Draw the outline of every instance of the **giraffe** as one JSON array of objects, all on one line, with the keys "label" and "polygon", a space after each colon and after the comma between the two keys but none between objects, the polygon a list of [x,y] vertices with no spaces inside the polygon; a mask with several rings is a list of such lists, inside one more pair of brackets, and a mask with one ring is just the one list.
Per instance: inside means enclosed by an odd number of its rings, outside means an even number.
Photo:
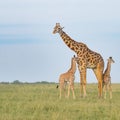
[{"label": "giraffe", "polygon": [[[67,83],[68,85],[68,92],[67,96],[69,99],[70,92],[70,88],[72,90],[73,98],[74,99],[75,99],[74,86],[75,75],[76,69],[76,61],[77,57],[76,59],[75,54],[71,59],[71,65],[70,69],[66,72],[60,75],[59,80],[60,91],[60,95],[59,98],[61,99],[62,90],[64,89],[65,91],[66,88]],[[58,89],[58,84],[57,87]]]},{"label": "giraffe", "polygon": [[77,54],[78,59],[79,59],[77,63],[78,63],[78,67],[80,75],[80,82],[81,90],[80,88],[81,97],[86,97],[86,74],[87,68],[91,68],[93,71],[98,81],[98,96],[101,97],[102,97],[102,84],[104,65],[104,61],[102,57],[99,53],[93,51],[88,48],[87,45],[81,42],[78,42],[74,40],[63,31],[63,27],[60,26],[60,23],[56,23],[55,28],[54,26],[53,34],[59,33],[60,36],[66,45]]},{"label": "giraffe", "polygon": [[104,95],[104,99],[106,99],[106,93],[107,89],[109,89],[110,99],[112,99],[112,93],[111,80],[110,72],[111,70],[111,64],[115,62],[112,58],[113,57],[109,57],[107,64],[107,66],[105,72],[103,74],[103,85]]}]

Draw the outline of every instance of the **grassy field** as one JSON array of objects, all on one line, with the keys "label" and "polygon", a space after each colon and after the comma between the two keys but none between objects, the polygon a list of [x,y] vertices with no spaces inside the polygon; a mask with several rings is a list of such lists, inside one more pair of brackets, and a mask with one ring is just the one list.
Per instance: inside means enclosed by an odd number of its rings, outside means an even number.
[{"label": "grassy field", "polygon": [[68,99],[62,98],[61,100],[58,98],[59,94],[59,89],[56,89],[56,84],[0,84],[0,120],[120,120],[120,84],[113,84],[113,98],[114,99],[110,100],[108,95],[106,100],[102,99],[98,99],[97,94],[97,84],[91,84],[87,85],[87,98],[80,98],[80,91],[79,84],[75,84],[75,90],[76,98],[74,101],[72,98],[72,94],[70,94],[70,98]]}]

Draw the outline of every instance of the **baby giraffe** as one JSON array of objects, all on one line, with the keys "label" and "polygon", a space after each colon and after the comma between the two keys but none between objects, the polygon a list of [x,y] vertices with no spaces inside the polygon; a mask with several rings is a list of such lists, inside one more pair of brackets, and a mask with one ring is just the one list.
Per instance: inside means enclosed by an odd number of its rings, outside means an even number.
[{"label": "baby giraffe", "polygon": [[[72,90],[73,98],[74,100],[75,98],[74,89],[74,85],[75,75],[74,75],[76,71],[76,63],[77,57],[74,56],[76,55],[74,55],[71,60],[71,67],[67,72],[60,75],[59,80],[60,92],[60,96],[59,96],[61,100],[61,97],[62,91],[63,89],[65,93],[66,86],[68,83],[68,91],[67,96],[69,99],[70,89]],[[57,87],[58,89],[58,86]]]},{"label": "baby giraffe", "polygon": [[112,57],[109,57],[107,64],[107,67],[103,75],[103,89],[105,93],[104,94],[104,99],[106,99],[106,94],[107,88],[109,90],[110,98],[111,100],[112,98],[112,93],[111,80],[110,72],[111,70],[111,63],[114,63],[114,59],[113,61]]}]

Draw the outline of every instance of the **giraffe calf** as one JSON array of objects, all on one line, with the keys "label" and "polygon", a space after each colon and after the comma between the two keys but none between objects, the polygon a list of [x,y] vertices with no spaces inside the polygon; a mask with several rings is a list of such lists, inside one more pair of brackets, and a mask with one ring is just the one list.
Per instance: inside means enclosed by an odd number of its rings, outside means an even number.
[{"label": "giraffe calf", "polygon": [[111,64],[114,63],[114,59],[113,61],[112,57],[109,57],[107,64],[106,70],[105,71],[103,75],[103,85],[104,95],[104,99],[106,99],[106,94],[107,88],[109,90],[110,98],[111,100],[112,98],[112,93],[111,80],[110,72],[111,70]]},{"label": "giraffe calf", "polygon": [[[60,97],[61,100],[62,91],[64,90],[65,97],[66,95],[66,90],[65,92],[66,88],[67,83],[68,85],[68,91],[67,96],[69,99],[70,92],[70,88],[72,90],[73,98],[74,99],[75,99],[74,86],[75,75],[76,69],[76,61],[77,57],[74,56],[76,55],[74,55],[71,60],[71,67],[67,72],[60,75],[59,80],[60,94],[59,98]],[[58,86],[57,87],[58,89]]]}]

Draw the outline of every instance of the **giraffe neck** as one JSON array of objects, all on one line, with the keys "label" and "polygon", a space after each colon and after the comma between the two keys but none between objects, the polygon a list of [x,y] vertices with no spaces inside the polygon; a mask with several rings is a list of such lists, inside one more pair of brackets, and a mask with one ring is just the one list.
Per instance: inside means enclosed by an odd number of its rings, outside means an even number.
[{"label": "giraffe neck", "polygon": [[75,73],[76,71],[76,62],[73,60],[71,60],[71,68],[67,71],[70,72]]},{"label": "giraffe neck", "polygon": [[105,74],[109,75],[111,70],[111,63],[109,61],[107,64],[107,67],[105,71]]},{"label": "giraffe neck", "polygon": [[72,50],[76,52],[78,51],[76,51],[77,49],[76,48],[77,42],[72,39],[71,40],[71,36],[70,38],[62,29],[59,33],[61,37],[67,46]]}]

